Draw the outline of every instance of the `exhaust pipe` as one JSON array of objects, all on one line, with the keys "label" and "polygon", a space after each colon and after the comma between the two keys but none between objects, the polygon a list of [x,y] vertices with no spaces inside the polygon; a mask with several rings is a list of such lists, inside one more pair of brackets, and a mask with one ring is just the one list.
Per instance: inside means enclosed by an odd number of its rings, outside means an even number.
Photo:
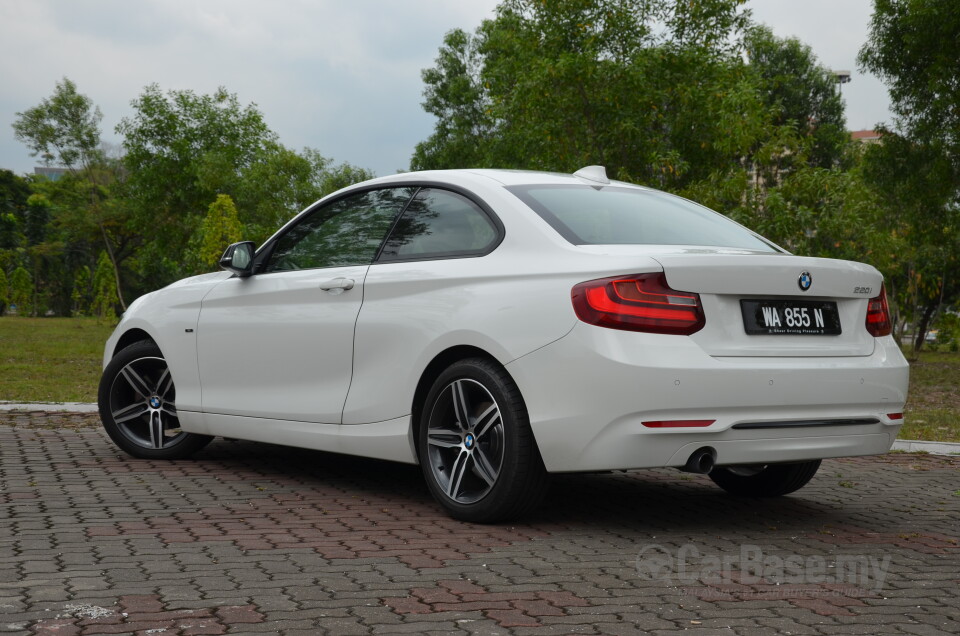
[{"label": "exhaust pipe", "polygon": [[715,450],[710,447],[704,447],[693,452],[685,464],[680,470],[686,472],[701,474],[709,474],[715,465]]}]

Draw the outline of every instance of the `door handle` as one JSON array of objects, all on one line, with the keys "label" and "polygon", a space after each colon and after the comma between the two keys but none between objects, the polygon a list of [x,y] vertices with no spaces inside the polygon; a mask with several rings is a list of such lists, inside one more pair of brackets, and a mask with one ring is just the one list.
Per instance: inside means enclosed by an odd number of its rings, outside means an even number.
[{"label": "door handle", "polygon": [[353,288],[355,283],[353,279],[339,277],[320,284],[320,289],[326,291],[340,290],[343,291],[349,290]]}]

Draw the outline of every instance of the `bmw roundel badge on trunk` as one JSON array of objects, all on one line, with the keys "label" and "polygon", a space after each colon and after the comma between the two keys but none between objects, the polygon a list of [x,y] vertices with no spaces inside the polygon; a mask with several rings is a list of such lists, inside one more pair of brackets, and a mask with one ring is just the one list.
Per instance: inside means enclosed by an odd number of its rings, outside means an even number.
[{"label": "bmw roundel badge on trunk", "polygon": [[798,285],[801,291],[807,291],[811,288],[812,284],[812,277],[810,273],[805,271],[800,274],[798,281]]}]

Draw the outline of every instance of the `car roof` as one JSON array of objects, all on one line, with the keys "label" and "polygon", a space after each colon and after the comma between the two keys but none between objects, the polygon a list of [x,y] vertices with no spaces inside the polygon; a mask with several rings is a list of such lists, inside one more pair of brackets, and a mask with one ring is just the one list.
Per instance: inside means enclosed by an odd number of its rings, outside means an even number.
[{"label": "car roof", "polygon": [[[529,170],[495,169],[476,168],[478,169],[458,169],[409,172],[377,178],[357,185],[385,185],[393,183],[415,182],[447,182],[462,185],[484,181],[489,185],[491,181],[504,186],[533,185],[600,185],[593,181],[570,174]],[[648,190],[631,183],[610,180],[609,185],[624,186]]]}]

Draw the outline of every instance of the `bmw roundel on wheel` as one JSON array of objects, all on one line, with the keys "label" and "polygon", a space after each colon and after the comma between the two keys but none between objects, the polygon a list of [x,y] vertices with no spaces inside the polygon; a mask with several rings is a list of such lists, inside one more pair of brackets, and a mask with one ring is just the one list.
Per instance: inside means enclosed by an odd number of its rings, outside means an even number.
[{"label": "bmw roundel on wheel", "polygon": [[261,246],[247,242],[230,245],[220,262],[224,271],[188,278],[140,298],[130,306],[106,346],[98,403],[105,429],[118,446],[136,458],[184,458],[221,436],[419,464],[431,494],[453,517],[485,523],[517,517],[538,503],[551,473],[670,467],[703,473],[734,496],[778,496],[797,490],[811,480],[823,458],[885,453],[897,436],[906,395],[909,368],[893,338],[881,274],[869,264],[795,256],[720,214],[665,192],[606,179],[604,170],[593,165],[572,175],[502,170],[459,170],[405,173],[356,184],[326,197],[296,216]]}]

